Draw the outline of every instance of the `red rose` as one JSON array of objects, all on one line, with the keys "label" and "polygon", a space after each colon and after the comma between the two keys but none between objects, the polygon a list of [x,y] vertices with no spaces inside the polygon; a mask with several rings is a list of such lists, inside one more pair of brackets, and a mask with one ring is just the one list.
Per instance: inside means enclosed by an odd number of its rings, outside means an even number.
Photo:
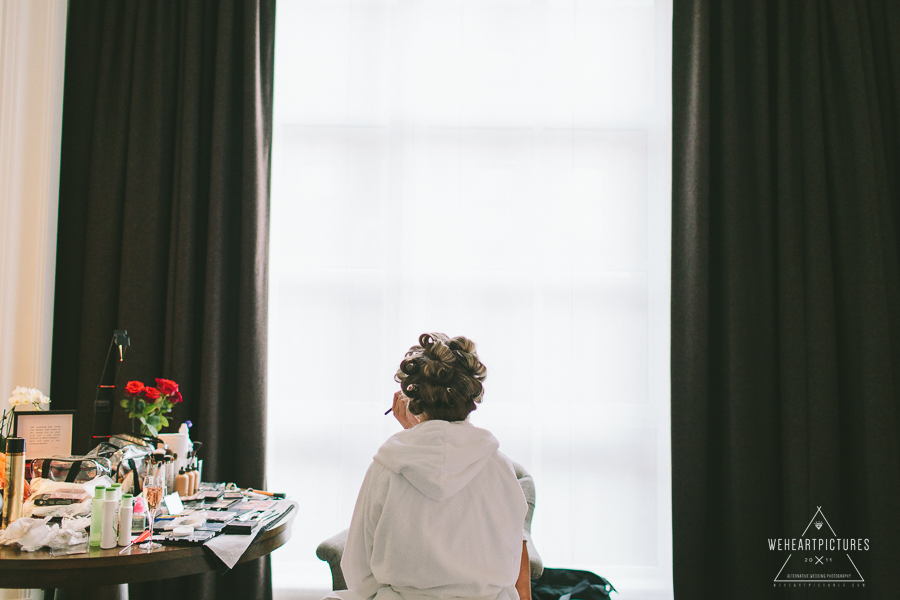
[{"label": "red rose", "polygon": [[169,401],[174,404],[181,403],[183,400],[182,395],[179,390],[178,392],[177,389],[174,394],[169,398]]},{"label": "red rose", "polygon": [[127,383],[125,390],[128,395],[132,396],[136,396],[140,395],[145,388],[144,384],[138,381],[131,381]]},{"label": "red rose", "polygon": [[177,383],[171,380],[157,378],[156,381],[157,387],[162,394],[167,396],[171,396],[177,392],[179,387]]},{"label": "red rose", "polygon": [[154,387],[145,387],[143,391],[145,398],[154,402],[159,399],[160,395],[160,391]]}]

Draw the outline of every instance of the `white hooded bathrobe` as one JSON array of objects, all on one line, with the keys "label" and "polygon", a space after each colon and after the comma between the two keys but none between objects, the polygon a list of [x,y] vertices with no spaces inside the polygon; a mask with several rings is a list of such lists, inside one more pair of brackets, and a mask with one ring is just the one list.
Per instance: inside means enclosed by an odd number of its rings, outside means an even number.
[{"label": "white hooded bathrobe", "polygon": [[341,564],[349,590],[332,594],[344,600],[430,600],[437,599],[519,600],[515,587],[520,568],[524,537],[523,526],[528,506],[510,461],[498,451],[499,443],[491,433],[466,422],[434,421],[426,421],[392,436],[380,447],[365,477],[355,507]]}]

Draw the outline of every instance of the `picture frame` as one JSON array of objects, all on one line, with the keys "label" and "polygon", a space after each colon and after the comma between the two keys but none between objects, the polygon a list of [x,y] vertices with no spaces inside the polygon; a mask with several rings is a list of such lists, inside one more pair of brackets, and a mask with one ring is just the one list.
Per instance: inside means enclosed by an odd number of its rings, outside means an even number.
[{"label": "picture frame", "polygon": [[72,444],[74,437],[74,410],[50,410],[46,411],[14,411],[13,436],[25,438],[25,460],[29,461],[35,458],[58,456],[70,456],[72,452]]}]

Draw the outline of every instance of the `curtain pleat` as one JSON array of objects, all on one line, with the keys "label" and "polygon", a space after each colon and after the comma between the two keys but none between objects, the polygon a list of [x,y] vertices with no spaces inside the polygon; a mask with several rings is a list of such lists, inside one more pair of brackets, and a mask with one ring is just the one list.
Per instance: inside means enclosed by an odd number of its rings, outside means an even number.
[{"label": "curtain pleat", "polygon": [[[58,249],[51,390],[55,408],[77,408],[75,450],[82,453],[90,447],[92,407],[113,329],[127,329],[132,339],[118,382],[166,377],[179,381],[185,401],[173,413],[173,422],[193,421],[192,438],[203,442],[204,480],[264,486],[268,228],[275,1],[271,0],[160,0],[135,2],[71,0],[68,18],[61,169]],[[239,567],[222,578],[215,575],[132,586],[132,597],[261,598],[271,597],[270,572],[267,559]],[[117,407],[112,430],[131,431],[125,412]]]},{"label": "curtain pleat", "polygon": [[[849,554],[865,580],[865,587],[828,590],[834,597],[879,598],[893,596],[900,585],[900,523],[893,517],[900,492],[900,326],[898,143],[900,139],[900,4],[861,0],[745,1],[674,0],[673,29],[672,442],[674,578],[676,598],[819,597],[815,588],[778,586],[774,579],[791,553],[768,550],[769,538],[799,538],[820,508],[839,538],[869,538],[869,550]],[[823,554],[794,552],[794,561]]]}]

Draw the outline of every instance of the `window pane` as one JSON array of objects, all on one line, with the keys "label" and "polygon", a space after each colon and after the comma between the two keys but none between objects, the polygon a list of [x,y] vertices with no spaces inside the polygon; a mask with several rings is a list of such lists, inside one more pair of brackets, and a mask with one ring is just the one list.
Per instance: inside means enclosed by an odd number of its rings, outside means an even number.
[{"label": "window pane", "polygon": [[499,437],[502,451],[534,474],[538,499],[532,532],[546,566],[590,569],[611,579],[624,598],[671,598],[671,526],[668,371],[671,0],[435,0],[296,0],[278,5],[270,281],[269,486],[297,498],[301,508],[291,543],[273,554],[274,586],[320,597],[331,587],[328,566],[314,557],[317,544],[347,527],[362,477],[377,447],[400,426],[385,412],[397,387],[392,377],[403,354],[423,331],[471,336],[488,368],[485,399],[471,419]]}]

